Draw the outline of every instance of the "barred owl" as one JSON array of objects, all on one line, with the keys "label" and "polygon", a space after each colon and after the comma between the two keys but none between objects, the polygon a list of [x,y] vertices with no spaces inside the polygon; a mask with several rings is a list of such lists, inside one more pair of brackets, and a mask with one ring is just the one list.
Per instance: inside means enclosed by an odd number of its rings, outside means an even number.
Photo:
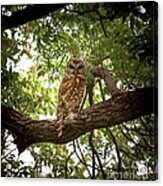
[{"label": "barred owl", "polygon": [[63,78],[62,82],[59,88],[58,100],[57,115],[57,126],[58,136],[59,138],[62,134],[63,124],[64,120],[73,120],[73,119],[78,112],[80,105],[82,102],[84,95],[84,94],[86,87],[86,70],[85,63],[81,60],[76,58],[72,58],[67,64],[66,71],[65,69],[65,74]]}]

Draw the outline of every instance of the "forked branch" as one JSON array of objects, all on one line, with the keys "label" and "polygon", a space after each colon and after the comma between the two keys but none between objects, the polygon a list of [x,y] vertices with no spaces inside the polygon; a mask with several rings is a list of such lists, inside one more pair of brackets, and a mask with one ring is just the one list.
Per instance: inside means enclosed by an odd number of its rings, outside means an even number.
[{"label": "forked branch", "polygon": [[65,127],[63,131],[63,135],[59,138],[58,137],[56,129],[56,122],[47,120],[33,120],[29,118],[25,118],[23,115],[16,111],[3,105],[1,106],[2,112],[2,127],[6,128],[12,132],[16,137],[15,142],[20,152],[24,151],[27,147],[34,143],[43,142],[50,142],[58,144],[63,144],[71,141],[86,133],[98,128],[109,127],[116,125],[129,120],[132,120],[140,116],[147,115],[153,113],[157,113],[157,107],[154,107],[155,103],[157,103],[157,89],[153,88],[143,88],[131,92],[127,92],[118,94],[111,99],[97,104],[87,109],[81,110],[77,118],[72,121],[68,121],[65,123]]}]

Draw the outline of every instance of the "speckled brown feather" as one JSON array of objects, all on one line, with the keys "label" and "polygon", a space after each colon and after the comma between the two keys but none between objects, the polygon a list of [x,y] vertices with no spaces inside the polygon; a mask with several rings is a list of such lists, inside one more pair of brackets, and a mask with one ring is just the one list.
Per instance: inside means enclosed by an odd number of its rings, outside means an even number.
[{"label": "speckled brown feather", "polygon": [[[59,138],[62,134],[62,132],[63,124],[65,119],[73,119],[74,114],[78,113],[79,107],[83,99],[84,94],[86,86],[86,79],[85,66],[84,64],[84,68],[79,75],[77,71],[75,71],[76,74],[74,75],[70,73],[67,73],[69,67],[67,66],[65,75],[59,88],[58,104],[57,111],[57,124],[58,136]],[[85,63],[79,59],[74,58],[72,59],[70,61],[75,67],[76,68],[75,64],[76,65],[83,64]]]}]

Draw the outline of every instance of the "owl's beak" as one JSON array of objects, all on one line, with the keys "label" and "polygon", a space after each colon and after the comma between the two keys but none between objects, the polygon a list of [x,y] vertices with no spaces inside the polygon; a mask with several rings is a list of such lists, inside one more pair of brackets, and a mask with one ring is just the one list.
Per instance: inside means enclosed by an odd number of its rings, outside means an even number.
[{"label": "owl's beak", "polygon": [[75,68],[75,76],[77,76],[77,70]]}]

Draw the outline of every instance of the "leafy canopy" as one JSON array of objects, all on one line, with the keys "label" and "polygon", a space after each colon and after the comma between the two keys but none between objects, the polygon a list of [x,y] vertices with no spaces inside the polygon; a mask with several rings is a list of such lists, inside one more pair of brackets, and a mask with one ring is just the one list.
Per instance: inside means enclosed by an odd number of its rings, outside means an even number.
[{"label": "leafy canopy", "polygon": [[[113,78],[118,88],[124,91],[132,90],[143,87],[155,86],[156,82],[157,64],[157,32],[154,30],[157,25],[157,17],[154,16],[153,2],[127,3],[71,4],[42,18],[27,23],[18,27],[5,30],[2,35],[1,71],[2,83],[1,89],[2,93],[1,102],[19,111],[24,115],[36,119],[56,119],[56,110],[58,95],[58,88],[64,74],[64,70],[67,62],[71,57],[79,57],[85,60],[89,64],[88,73],[88,82],[94,81],[89,69],[95,66],[100,66],[104,65],[112,72]],[[111,136],[106,129],[94,130],[94,144],[102,163],[102,166],[107,175],[108,179],[117,179],[119,171],[123,172],[127,171],[132,174],[136,175],[136,179],[153,179],[153,174],[155,167],[153,140],[155,136],[151,136],[150,130],[154,131],[153,121],[153,116],[146,116],[130,122],[126,122],[119,126],[111,127]],[[23,160],[17,156],[15,151],[10,152],[12,146],[9,142],[12,134],[5,130],[3,132],[3,139],[4,145],[2,151],[2,176],[36,177],[77,178],[91,178],[92,162],[92,152],[89,141],[89,134],[81,136],[78,140],[62,146],[51,144],[36,144],[28,148],[25,153],[29,152],[33,161],[26,166]],[[2,15],[11,15],[16,12],[26,8],[26,5],[11,5],[9,6],[2,6]],[[102,101],[101,90],[97,83],[95,85],[93,98],[95,103]],[[152,174],[146,175],[140,173],[138,164],[143,165],[148,163],[148,171]],[[97,158],[95,164],[95,170],[96,174],[95,178],[99,179],[103,178]],[[110,96],[102,80],[102,87],[105,100]],[[89,107],[88,97],[83,108]],[[111,170],[117,174],[110,175]],[[118,151],[121,159],[117,157]],[[128,176],[126,179],[134,179]],[[42,169],[46,167],[48,171]]]}]

